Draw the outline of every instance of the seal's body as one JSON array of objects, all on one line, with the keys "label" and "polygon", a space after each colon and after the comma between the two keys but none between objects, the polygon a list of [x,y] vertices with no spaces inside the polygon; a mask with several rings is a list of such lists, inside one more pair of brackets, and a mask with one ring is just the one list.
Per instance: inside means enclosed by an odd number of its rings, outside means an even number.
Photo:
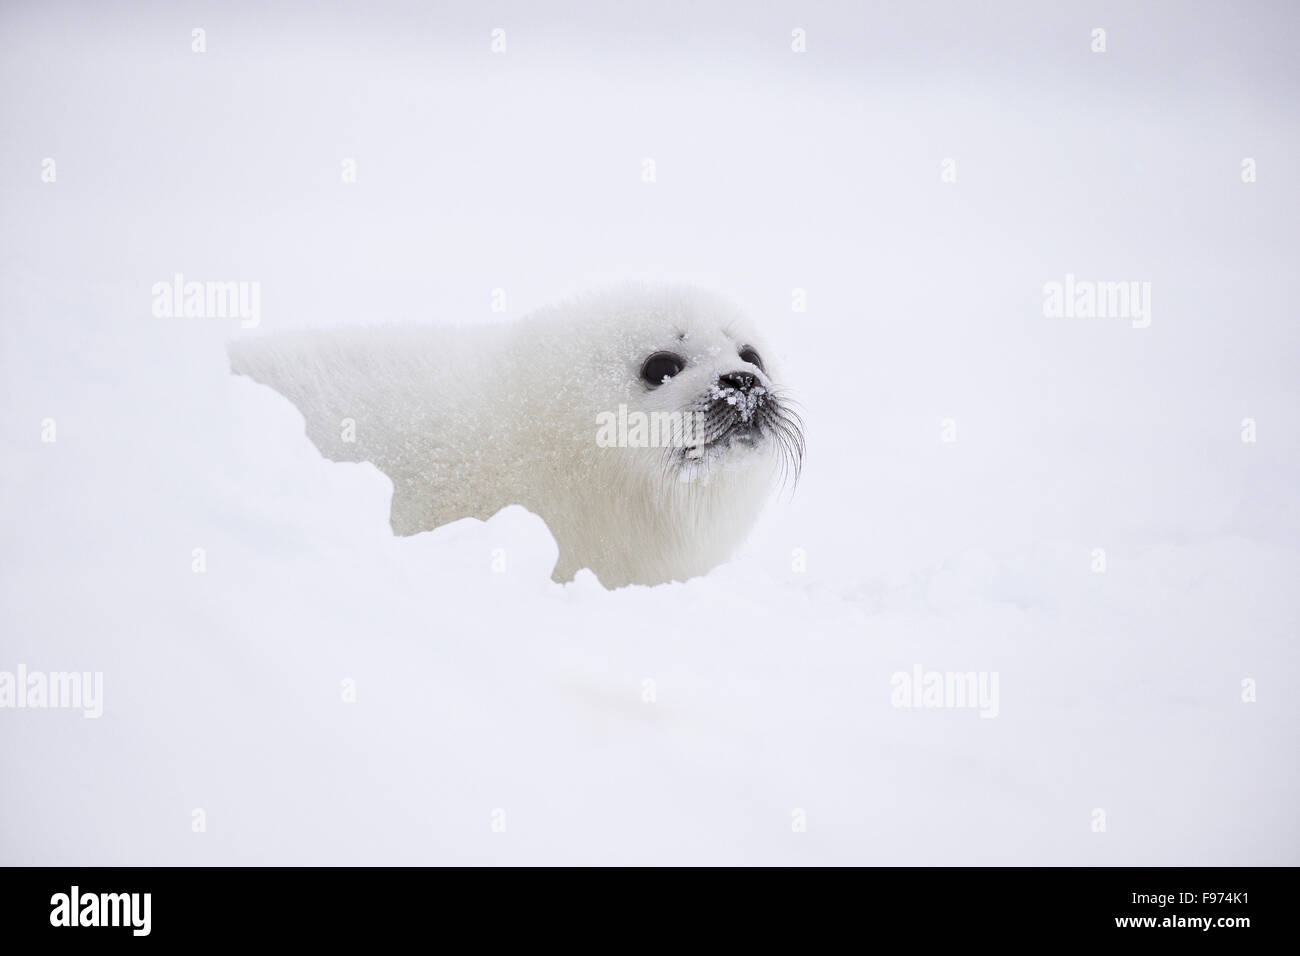
[{"label": "seal's body", "polygon": [[[521,504],[544,519],[560,546],[554,579],[567,582],[581,567],[591,568],[604,585],[654,584],[704,573],[728,557],[747,532],[783,467],[798,469],[804,443],[799,422],[774,384],[770,358],[741,313],[724,301],[695,289],[630,287],[565,303],[511,324],[480,327],[381,327],[299,332],[231,344],[232,370],[272,387],[293,401],[305,417],[307,434],[328,459],[372,462],[394,482],[391,525],[396,534],[414,534],[466,517],[485,519],[509,504]],[[665,424],[662,429],[637,427],[654,415]]]}]

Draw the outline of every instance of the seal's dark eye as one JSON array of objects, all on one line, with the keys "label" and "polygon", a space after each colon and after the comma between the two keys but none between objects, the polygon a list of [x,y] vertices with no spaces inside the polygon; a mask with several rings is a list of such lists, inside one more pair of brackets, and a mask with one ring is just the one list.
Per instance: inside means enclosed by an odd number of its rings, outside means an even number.
[{"label": "seal's dark eye", "polygon": [[749,346],[746,346],[739,351],[739,356],[742,360],[755,366],[764,371],[765,369],[761,358],[755,349]]},{"label": "seal's dark eye", "polygon": [[657,386],[680,372],[685,367],[685,360],[672,352],[656,352],[648,357],[643,364],[640,373],[642,379],[652,386]]}]

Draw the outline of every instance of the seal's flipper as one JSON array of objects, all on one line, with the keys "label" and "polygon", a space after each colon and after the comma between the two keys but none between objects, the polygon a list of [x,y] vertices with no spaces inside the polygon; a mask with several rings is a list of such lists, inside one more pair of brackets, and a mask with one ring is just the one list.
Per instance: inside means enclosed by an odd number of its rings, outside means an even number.
[{"label": "seal's flipper", "polygon": [[414,463],[437,458],[430,449],[429,404],[412,385],[420,380],[420,342],[408,341],[395,348],[389,336],[377,337],[353,330],[284,333],[270,338],[231,342],[228,347],[232,370],[271,388],[288,398],[304,416],[306,434],[325,458],[336,461],[371,462],[392,480],[394,487],[391,523],[396,534],[413,534],[427,529],[420,520],[415,494]]},{"label": "seal's flipper", "polygon": [[324,457],[333,461],[371,462],[392,480],[393,490],[390,524],[396,535],[412,535],[464,517],[487,518],[512,500],[465,491],[465,458],[477,446],[480,422],[457,406],[483,400],[476,390],[486,387],[467,355],[484,356],[501,332],[465,334],[433,326],[379,327],[283,332],[270,337],[233,342],[228,347],[232,370],[272,388],[290,400],[304,416],[306,433]]},{"label": "seal's flipper", "polygon": [[345,347],[339,336],[317,332],[285,334],[273,338],[229,343],[228,349],[233,373],[245,375],[287,397],[304,416],[307,434],[325,458],[337,461],[375,461],[383,446],[374,442],[385,423],[374,419],[376,402],[365,376],[358,374],[358,357]]}]

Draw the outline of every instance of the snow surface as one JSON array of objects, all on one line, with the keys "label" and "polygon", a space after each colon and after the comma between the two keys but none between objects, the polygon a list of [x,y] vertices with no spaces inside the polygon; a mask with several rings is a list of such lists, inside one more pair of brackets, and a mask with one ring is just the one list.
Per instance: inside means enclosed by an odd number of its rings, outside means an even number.
[{"label": "snow surface", "polygon": [[[0,670],[103,671],[105,712],[0,710],[0,864],[487,863],[1300,864],[1296,730],[1300,725],[1298,435],[1296,13],[1287,5],[1172,4],[808,5],[776,10],[494,6],[490,13],[425,5],[27,5],[0,12],[0,382],[5,463],[0,480]],[[289,401],[226,370],[225,340],[250,333],[235,319],[154,319],[150,287],[180,271],[191,279],[261,281],[261,331],[386,321],[492,322],[491,290],[506,289],[509,317],[625,275],[694,280],[738,299],[779,347],[810,432],[798,491],[775,502],[737,559],[687,584],[605,591],[589,574],[564,587],[548,580],[557,549],[540,519],[516,507],[405,539],[388,532],[389,483],[373,467],[323,461]],[[1044,318],[1042,285],[1066,277],[1152,282],[1152,322]],[[998,672],[999,715],[892,707],[892,674],[924,670]],[[1092,27],[1107,28],[1108,53],[1089,52]],[[492,28],[506,29],[508,53],[489,54]],[[808,53],[790,53],[792,28],[807,29]],[[207,54],[189,51],[194,26],[207,29]],[[42,158],[57,160],[57,182],[40,182]],[[346,157],[357,158],[358,182],[339,182]],[[1241,182],[1242,158],[1257,160],[1258,182]],[[943,159],[956,159],[957,182],[940,182]]]}]

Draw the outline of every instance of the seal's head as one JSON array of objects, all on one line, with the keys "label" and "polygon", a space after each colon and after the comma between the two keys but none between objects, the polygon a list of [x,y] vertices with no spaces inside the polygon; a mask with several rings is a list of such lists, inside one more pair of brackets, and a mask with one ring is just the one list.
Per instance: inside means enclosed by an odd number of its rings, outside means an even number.
[{"label": "seal's head", "polygon": [[777,383],[756,333],[738,322],[722,323],[705,321],[677,323],[695,327],[676,329],[671,341],[645,355],[636,373],[641,389],[640,402],[656,411],[681,414],[681,429],[670,429],[663,463],[673,475],[684,481],[707,480],[716,469],[770,455],[790,477],[797,481],[804,450],[802,423],[786,394]]},{"label": "seal's head", "polygon": [[781,379],[774,353],[741,311],[727,300],[699,289],[680,286],[636,287],[612,290],[584,301],[580,321],[593,327],[582,338],[600,345],[589,353],[591,381],[600,382],[601,408],[596,409],[599,445],[623,456],[625,466],[664,483],[709,485],[729,473],[754,472],[758,481],[769,464],[787,481],[797,480],[804,452],[803,426]]},{"label": "seal's head", "polygon": [[[517,499],[544,517],[561,547],[556,580],[569,580],[578,568],[591,567],[606,586],[679,580],[705,572],[731,556],[776,486],[796,482],[804,454],[804,432],[778,367],[776,352],[735,305],[715,294],[691,286],[628,285],[566,302],[538,321],[522,323],[530,342],[512,350],[530,365],[516,377],[544,391],[523,418],[561,458],[521,473]],[[551,458],[540,451],[525,456],[535,461]],[[510,391],[509,402],[518,403],[517,389]]]}]

